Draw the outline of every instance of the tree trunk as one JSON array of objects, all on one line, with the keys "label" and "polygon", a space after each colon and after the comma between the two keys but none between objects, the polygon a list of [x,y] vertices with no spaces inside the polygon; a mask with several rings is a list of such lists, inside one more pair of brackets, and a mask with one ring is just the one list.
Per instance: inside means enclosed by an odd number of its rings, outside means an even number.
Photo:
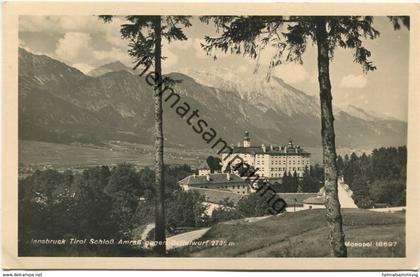
[{"label": "tree trunk", "polygon": [[321,132],[323,151],[324,174],[325,180],[326,213],[329,230],[329,241],[331,252],[331,256],[342,257],[347,257],[347,250],[344,241],[344,234],[342,224],[342,218],[340,204],[338,197],[338,188],[337,183],[338,177],[336,159],[335,134],[334,129],[332,103],[331,86],[329,72],[329,56],[325,16],[317,18],[316,34],[318,53],[318,76],[320,91],[321,121]]},{"label": "tree trunk", "polygon": [[[155,132],[155,164],[154,168],[155,172],[155,228],[155,240],[157,244],[154,249],[157,255],[164,256],[166,251],[165,220],[164,193],[164,172],[163,149],[163,119],[162,96],[160,92],[160,86],[155,86],[154,97]],[[160,16],[156,16],[154,24],[155,42],[155,50],[154,54],[155,66],[155,72],[157,76],[156,84],[161,84],[162,79],[161,60],[161,20]]]}]

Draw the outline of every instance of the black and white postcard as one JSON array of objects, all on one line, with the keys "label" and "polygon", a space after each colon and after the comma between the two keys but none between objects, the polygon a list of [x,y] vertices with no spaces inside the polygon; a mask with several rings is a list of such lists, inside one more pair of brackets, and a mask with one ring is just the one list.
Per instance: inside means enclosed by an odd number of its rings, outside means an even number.
[{"label": "black and white postcard", "polygon": [[3,266],[7,268],[186,269],[282,270],[287,269],[418,269],[419,223],[416,218],[419,206],[419,132],[418,128],[420,29],[419,6],[414,4],[283,4],[70,3],[21,3],[4,4],[3,161]]}]

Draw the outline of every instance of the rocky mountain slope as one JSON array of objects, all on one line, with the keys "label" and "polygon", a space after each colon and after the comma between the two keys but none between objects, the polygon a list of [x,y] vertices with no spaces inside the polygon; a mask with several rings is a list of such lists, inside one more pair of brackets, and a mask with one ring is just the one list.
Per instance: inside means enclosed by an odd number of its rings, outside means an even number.
[{"label": "rocky mountain slope", "polygon": [[[99,143],[111,140],[121,140],[142,143],[153,143],[153,110],[152,89],[143,78],[133,74],[130,69],[119,63],[105,65],[85,75],[78,70],[58,61],[43,55],[35,55],[23,49],[19,49],[19,139],[61,142],[82,142]],[[207,74],[202,72],[191,75],[172,73],[168,76],[181,81],[173,89],[182,96],[181,102],[187,102],[192,109],[199,109],[200,118],[205,119],[218,135],[230,144],[235,144],[240,141],[245,130],[249,130],[255,143],[282,144],[292,137],[298,144],[305,146],[320,146],[320,125],[318,99],[294,88],[277,78],[273,78],[270,83],[255,81],[252,85],[245,85],[233,76],[225,74]],[[335,109],[337,146],[370,147],[406,144],[407,123],[393,119],[378,116],[358,108],[356,112],[347,112],[341,109]],[[185,147],[209,147],[174,110],[169,102],[165,104],[164,123],[165,141],[167,145]]]},{"label": "rocky mountain slope", "polygon": [[118,61],[110,63],[106,64],[105,64],[88,72],[87,75],[94,77],[97,77],[105,74],[110,72],[123,71],[127,71],[133,73],[134,73],[130,68],[126,66],[122,63]]}]

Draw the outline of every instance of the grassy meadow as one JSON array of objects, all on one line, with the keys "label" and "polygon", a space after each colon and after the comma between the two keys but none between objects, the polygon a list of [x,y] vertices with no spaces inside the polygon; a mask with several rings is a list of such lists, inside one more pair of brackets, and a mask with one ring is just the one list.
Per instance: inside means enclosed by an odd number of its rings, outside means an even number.
[{"label": "grassy meadow", "polygon": [[[328,230],[326,225],[325,210],[307,210],[270,217],[256,222],[249,223],[242,220],[238,220],[221,223],[213,226],[200,240],[226,240],[230,245],[213,247],[191,246],[179,249],[173,254],[177,256],[211,257],[329,257]],[[359,209],[343,209],[346,242],[372,242],[372,247],[348,247],[348,257],[405,257],[405,213],[382,213]],[[390,247],[379,247],[380,242],[392,242],[397,245]]]}]

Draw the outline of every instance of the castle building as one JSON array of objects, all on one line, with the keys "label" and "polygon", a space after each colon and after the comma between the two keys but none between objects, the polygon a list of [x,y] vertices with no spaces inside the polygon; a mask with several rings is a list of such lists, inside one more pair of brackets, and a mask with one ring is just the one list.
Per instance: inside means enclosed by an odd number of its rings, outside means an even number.
[{"label": "castle building", "polygon": [[287,145],[281,146],[266,146],[263,144],[259,146],[252,146],[249,132],[245,132],[242,146],[232,147],[234,153],[222,153],[222,164],[223,162],[222,172],[225,172],[229,165],[231,168],[240,163],[243,162],[259,170],[255,173],[262,177],[273,178],[283,177],[287,173],[291,175],[296,173],[299,178],[303,176],[305,169],[310,167],[310,153],[306,152],[298,145],[293,144],[292,140],[289,141]]}]

